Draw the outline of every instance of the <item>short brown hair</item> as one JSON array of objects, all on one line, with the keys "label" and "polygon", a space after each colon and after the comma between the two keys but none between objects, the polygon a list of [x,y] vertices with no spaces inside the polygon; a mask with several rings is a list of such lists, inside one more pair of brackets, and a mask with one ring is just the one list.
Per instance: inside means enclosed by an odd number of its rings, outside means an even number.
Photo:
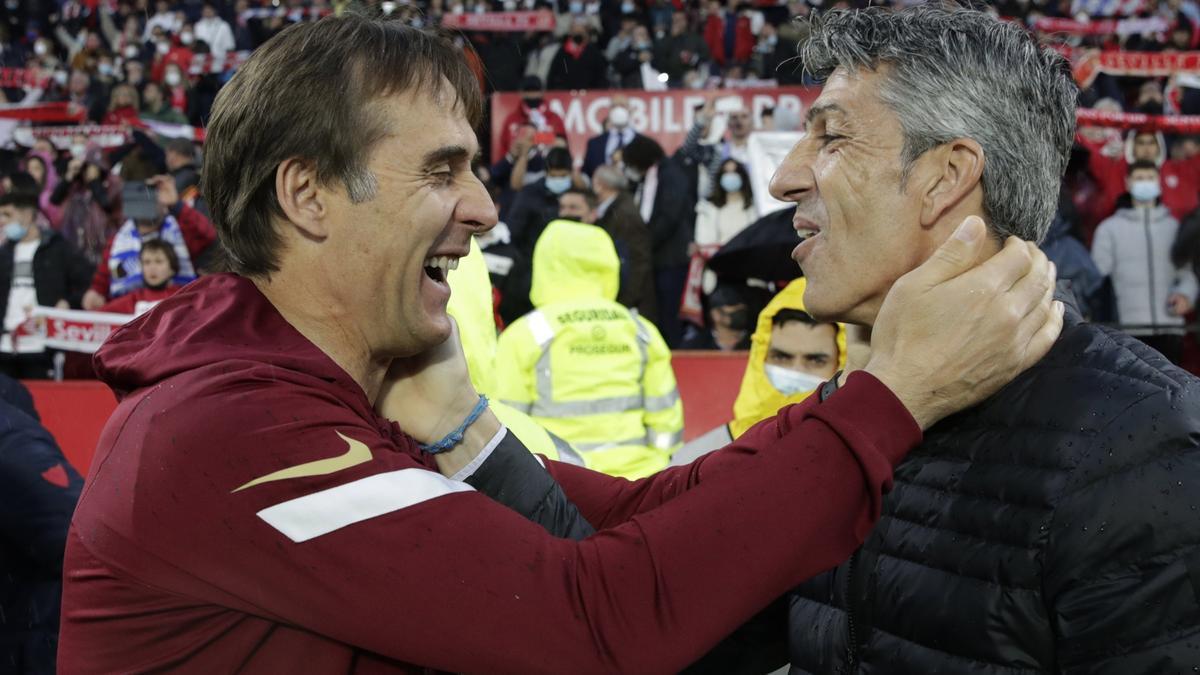
[{"label": "short brown hair", "polygon": [[388,132],[382,117],[370,109],[367,104],[383,96],[421,90],[437,93],[448,80],[458,106],[474,128],[482,118],[482,93],[462,51],[442,34],[396,22],[352,14],[292,25],[258,48],[217,96],[207,129],[202,188],[222,245],[222,268],[247,276],[264,275],[277,270],[281,237],[272,224],[273,217],[283,217],[274,187],[277,167],[288,158],[300,157],[313,161],[319,182],[326,185],[340,179],[352,200],[360,203],[374,198],[376,184],[366,165],[372,149]]},{"label": "short brown hair", "polygon": [[180,272],[180,262],[177,253],[171,244],[161,239],[149,239],[144,241],[139,252],[139,262],[143,254],[150,252],[159,252],[166,256],[172,272],[172,276],[177,276]]}]

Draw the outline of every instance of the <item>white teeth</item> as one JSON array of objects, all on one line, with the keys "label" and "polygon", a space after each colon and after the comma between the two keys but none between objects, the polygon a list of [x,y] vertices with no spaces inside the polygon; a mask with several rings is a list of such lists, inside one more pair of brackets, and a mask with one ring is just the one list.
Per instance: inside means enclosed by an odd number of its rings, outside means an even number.
[{"label": "white teeth", "polygon": [[458,265],[458,258],[446,256],[434,256],[426,259],[424,267],[439,268],[442,272],[443,278],[446,278],[447,273],[452,270],[457,269]]}]

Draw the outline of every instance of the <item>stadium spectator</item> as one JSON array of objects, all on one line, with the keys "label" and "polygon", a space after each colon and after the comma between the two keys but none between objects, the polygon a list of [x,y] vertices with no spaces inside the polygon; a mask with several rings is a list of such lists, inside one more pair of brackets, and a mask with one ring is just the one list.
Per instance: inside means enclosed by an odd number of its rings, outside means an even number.
[{"label": "stadium spectator", "polygon": [[44,674],[56,672],[64,552],[69,524],[83,486],[83,479],[66,459],[50,432],[42,426],[28,390],[17,381],[0,374],[0,618],[0,669],[14,673]]},{"label": "stadium spectator", "polygon": [[143,282],[143,287],[115,299],[101,306],[98,311],[131,314],[139,314],[147,310],[160,301],[178,292],[182,287],[174,284],[174,279],[180,275],[180,266],[178,256],[174,248],[163,239],[151,239],[143,242],[139,257]]},{"label": "stadium spectator", "polygon": [[1160,202],[1160,178],[1157,166],[1152,161],[1142,160],[1130,165],[1127,184],[1132,206],[1122,209],[1100,224],[1093,242],[1092,255],[1101,274],[1111,277],[1116,297],[1118,316],[1126,331],[1160,352],[1177,364],[1181,357],[1184,316],[1190,312],[1200,290],[1191,270],[1177,267],[1172,261],[1171,250],[1179,232],[1179,223]]},{"label": "stadium spectator", "polygon": [[164,97],[163,87],[159,83],[151,81],[146,83],[143,92],[142,111],[141,116],[150,120],[178,124],[186,124],[188,120],[184,114],[172,106]]},{"label": "stadium spectator", "polygon": [[35,306],[79,308],[90,274],[90,266],[86,259],[57,232],[37,226],[37,197],[35,193],[15,189],[0,197],[0,221],[3,225],[4,242],[0,247],[0,315],[3,321],[3,333],[0,337],[0,371],[14,378],[29,379],[50,378],[53,368],[52,356],[32,323],[31,313]]},{"label": "stadium spectator", "polygon": [[157,43],[162,35],[178,33],[182,27],[183,21],[182,15],[171,9],[171,3],[167,0],[155,0],[155,13],[147,20],[143,36],[143,40]]},{"label": "stadium spectator", "polygon": [[547,227],[534,252],[531,298],[536,309],[508,327],[499,337],[495,361],[497,372],[495,391],[504,403],[530,415],[538,423],[582,453],[587,467],[619,477],[640,478],[663,469],[682,442],[683,413],[670,363],[670,351],[652,324],[616,302],[619,282],[619,260],[611,239],[601,228],[584,223],[556,220]]},{"label": "stadium spectator", "polygon": [[709,197],[697,205],[694,241],[702,251],[707,251],[708,257],[753,222],[756,218],[753,195],[748,174],[744,165],[730,158],[721,164],[717,180]]},{"label": "stadium spectator", "polygon": [[679,348],[689,350],[742,351],[751,347],[751,330],[758,316],[751,290],[743,285],[731,283],[718,283],[712,291],[704,297],[705,317],[706,323],[703,327],[687,324],[686,332]]},{"label": "stadium spectator", "polygon": [[654,67],[668,76],[668,86],[676,89],[684,86],[684,75],[689,71],[697,69],[709,61],[708,47],[701,35],[690,28],[687,11],[676,11],[671,14],[670,23],[670,33],[659,40],[655,46]]},{"label": "stadium spectator", "polygon": [[649,137],[634,138],[622,151],[625,174],[630,183],[638,209],[651,234],[658,326],[669,346],[676,346],[682,338],[683,326],[678,316],[689,262],[687,245],[692,241],[695,210],[686,174],[673,158],[666,157],[661,146]]},{"label": "stadium spectator", "polygon": [[173,282],[182,285],[196,278],[195,262],[216,241],[216,231],[205,216],[181,201],[173,179],[168,176],[156,176],[145,180],[146,186],[155,190],[159,217],[152,219],[127,219],[108,242],[101,260],[96,266],[91,285],[83,299],[84,309],[96,310],[107,301],[125,295],[145,286],[140,264],[140,253],[144,241],[155,238],[164,240],[176,250],[179,271]]},{"label": "stadium spectator", "polygon": [[109,102],[108,111],[104,118],[103,123],[109,125],[118,125],[136,123],[140,115],[138,95],[136,89],[130,84],[120,84],[113,88]]},{"label": "stadium spectator", "polygon": [[47,224],[54,229],[59,229],[62,221],[62,208],[52,203],[51,198],[59,182],[59,178],[51,153],[43,150],[31,150],[26,156],[24,166],[25,171],[34,179],[38,186],[38,206],[42,214],[47,220]]},{"label": "stadium spectator", "polygon": [[632,197],[627,190],[628,181],[619,169],[611,165],[605,165],[597,168],[592,178],[593,188],[598,199],[596,224],[607,232],[617,246],[623,272],[617,301],[629,308],[636,309],[641,316],[652,322],[657,322],[657,312],[652,254],[652,237]]},{"label": "stadium spectator", "polygon": [[[548,135],[555,137],[565,137],[566,131],[565,124],[560,116],[549,108],[546,102],[543,81],[535,76],[526,76],[522,81],[519,93],[522,103],[504,119],[501,125],[499,144],[502,153],[508,154],[510,163],[515,164],[518,157],[512,151],[512,145],[523,128],[532,128],[538,144],[544,144],[544,137]],[[539,179],[538,173],[544,170],[539,157],[536,163],[532,158],[526,174],[534,180]]]},{"label": "stadium spectator", "polygon": [[608,65],[602,53],[592,39],[587,19],[576,15],[571,21],[569,32],[562,42],[559,49],[551,61],[546,81],[546,88],[552,90],[601,89],[606,88]]},{"label": "stadium spectator", "polygon": [[109,178],[107,163],[98,147],[93,144],[85,144],[83,137],[76,137],[71,148],[71,153],[62,180],[56,187],[51,197],[51,203],[62,208],[62,218],[59,230],[89,261],[96,262],[100,260],[105,244],[113,229],[115,193],[118,186]]},{"label": "stadium spectator", "polygon": [[1092,151],[1089,159],[1091,171],[1104,188],[1105,200],[1110,211],[1116,207],[1117,200],[1126,192],[1126,176],[1130,165],[1135,162],[1151,162],[1157,167],[1161,182],[1161,202],[1176,220],[1181,219],[1200,206],[1200,156],[1175,158],[1169,156],[1165,137],[1161,132],[1141,131],[1131,131],[1127,134],[1124,156],[1113,158],[1101,152]]},{"label": "stadium spectator", "polygon": [[587,140],[584,159],[581,170],[584,175],[591,177],[598,167],[611,163],[614,154],[630,143],[634,137],[641,135],[630,125],[630,113],[627,99],[615,97],[604,122],[605,131]]},{"label": "stadium spectator", "polygon": [[91,77],[86,71],[77,69],[71,71],[64,90],[53,96],[48,96],[49,100],[65,101],[71,103],[84,113],[88,120],[98,123],[102,120],[106,111],[106,95],[99,83],[94,83]]},{"label": "stadium spectator", "polygon": [[535,245],[546,225],[557,216],[559,208],[558,197],[573,185],[571,154],[566,148],[554,147],[546,155],[546,172],[544,177],[522,188],[516,197],[505,221],[512,235],[512,241],[528,254],[532,254]]},{"label": "stadium spectator", "polygon": [[184,204],[195,207],[197,200],[200,196],[200,174],[196,162],[196,147],[192,141],[182,138],[174,138],[166,141],[163,146],[166,168],[175,181],[176,190]]},{"label": "stadium spectator", "polygon": [[724,7],[719,0],[708,0],[705,4],[706,14],[704,26],[704,38],[713,61],[719,66],[723,68],[747,63],[751,58],[755,44],[755,38],[744,0],[725,0]]},{"label": "stadium spectator", "polygon": [[654,50],[653,40],[647,26],[638,25],[633,29],[630,44],[618,53],[612,62],[615,75],[613,84],[617,88],[647,90],[661,88],[658,78],[658,72],[652,65]]},{"label": "stadium spectator", "polygon": [[235,48],[235,40],[231,26],[219,16],[214,5],[206,2],[203,6],[201,20],[194,25],[195,37],[208,45],[211,54],[218,58],[223,57],[228,52]]}]

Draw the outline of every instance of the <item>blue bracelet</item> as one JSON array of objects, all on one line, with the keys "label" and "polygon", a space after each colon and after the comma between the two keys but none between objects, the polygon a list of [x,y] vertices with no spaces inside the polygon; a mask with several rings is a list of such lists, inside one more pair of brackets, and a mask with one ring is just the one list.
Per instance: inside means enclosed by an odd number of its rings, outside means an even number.
[{"label": "blue bracelet", "polygon": [[466,429],[479,418],[488,405],[488,400],[486,396],[480,395],[479,400],[460,426],[436,443],[429,445],[417,444],[421,451],[431,454],[437,454],[448,450],[459,444],[463,439]]}]

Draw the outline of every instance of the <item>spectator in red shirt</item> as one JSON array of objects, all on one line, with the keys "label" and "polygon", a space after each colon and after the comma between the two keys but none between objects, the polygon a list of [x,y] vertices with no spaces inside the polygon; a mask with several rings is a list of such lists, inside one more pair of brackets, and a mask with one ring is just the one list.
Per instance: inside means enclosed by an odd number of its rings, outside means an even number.
[{"label": "spectator in red shirt", "polygon": [[157,176],[146,181],[147,185],[157,190],[160,217],[155,220],[127,219],[108,242],[104,255],[96,269],[91,288],[85,294],[83,300],[84,309],[97,310],[109,300],[135,291],[145,286],[140,260],[140,253],[143,243],[150,239],[161,239],[170,244],[178,256],[179,270],[173,281],[182,286],[196,277],[194,262],[216,241],[216,233],[211,222],[201,213],[181,201],[173,179],[169,176]]},{"label": "spectator in red shirt", "polygon": [[532,126],[536,133],[552,133],[555,137],[566,136],[565,123],[559,115],[549,109],[544,100],[545,88],[541,80],[535,76],[527,76],[522,80],[520,92],[522,103],[520,107],[509,114],[504,120],[501,127],[500,146],[502,154],[510,153],[513,141],[520,130],[526,126]]},{"label": "spectator in red shirt", "polygon": [[179,259],[173,247],[161,239],[150,239],[143,244],[139,256],[144,284],[142,288],[120,297],[103,305],[98,311],[129,314],[140,314],[139,305],[156,303],[178,292],[182,288],[173,284],[173,278],[179,275],[180,267]]},{"label": "spectator in red shirt", "polygon": [[1093,149],[1089,161],[1089,169],[1101,186],[1107,213],[1114,211],[1119,197],[1126,192],[1125,176],[1129,165],[1137,161],[1152,161],[1159,167],[1162,192],[1161,202],[1177,220],[1182,220],[1200,205],[1200,156],[1184,157],[1180,153],[1168,159],[1166,140],[1161,132],[1141,131],[1134,130],[1127,135],[1125,147],[1125,156],[1120,158],[1109,157]]},{"label": "spectator in red shirt", "polygon": [[740,11],[741,0],[727,0],[724,9],[718,0],[712,0],[708,6],[708,15],[704,24],[704,39],[713,60],[718,66],[725,67],[736,63],[743,64],[749,61],[752,55],[756,40],[751,28],[751,20]]},{"label": "spectator in red shirt", "polygon": [[136,89],[128,84],[122,84],[114,87],[111,95],[108,110],[103,122],[107,125],[118,125],[137,122],[139,115],[139,99]]}]

